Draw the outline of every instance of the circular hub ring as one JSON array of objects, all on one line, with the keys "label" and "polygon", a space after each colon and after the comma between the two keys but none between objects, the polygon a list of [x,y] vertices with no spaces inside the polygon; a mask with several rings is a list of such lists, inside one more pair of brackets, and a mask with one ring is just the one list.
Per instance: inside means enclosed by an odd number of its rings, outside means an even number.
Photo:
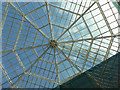
[{"label": "circular hub ring", "polygon": [[51,48],[55,48],[57,46],[57,42],[54,40],[50,40],[49,44]]}]

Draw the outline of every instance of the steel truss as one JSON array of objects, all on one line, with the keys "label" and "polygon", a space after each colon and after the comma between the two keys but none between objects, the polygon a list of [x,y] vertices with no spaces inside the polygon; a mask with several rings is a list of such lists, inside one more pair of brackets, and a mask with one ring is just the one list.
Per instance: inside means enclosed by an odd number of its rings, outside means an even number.
[{"label": "steel truss", "polygon": [[[13,83],[9,76],[5,70],[1,63],[0,66],[2,67],[2,71],[10,86],[13,87],[17,87],[16,85],[21,79],[24,75],[27,75],[42,79],[43,80],[44,80],[55,83],[55,84],[59,85],[65,81],[74,77],[79,74],[83,73],[84,71],[85,66],[88,59],[88,57],[91,51],[92,46],[95,40],[105,39],[109,39],[110,37],[110,43],[107,49],[106,56],[105,54],[104,60],[107,59],[109,52],[109,51],[115,38],[120,36],[120,34],[116,34],[116,36],[113,32],[101,7],[100,4],[95,2],[91,5],[81,14],[77,13],[64,9],[60,7],[55,6],[51,4],[48,4],[48,2],[45,2],[45,5],[43,5],[30,12],[26,14],[25,14],[21,11],[13,4],[10,1],[6,6],[4,15],[2,21],[2,27],[4,27],[5,21],[9,8],[10,5],[18,12],[21,14],[22,18],[21,22],[17,36],[14,46],[14,49],[4,51],[0,52],[0,54],[3,53],[14,53],[20,65],[24,72],[17,80]],[[105,21],[106,25],[107,26],[109,30],[111,35],[107,36],[98,36],[94,37],[92,34],[91,29],[90,31],[89,24],[88,26],[84,17],[84,15],[90,11],[90,10],[96,3]],[[81,68],[73,62],[73,60],[67,56],[65,52],[58,46],[61,44],[68,44],[72,43],[72,47],[71,46],[69,56],[72,50],[72,48],[74,45],[74,43],[84,42],[85,41],[90,43],[90,45],[86,55],[84,55],[85,59],[83,64]],[[51,21],[50,12],[50,8],[48,7],[53,7],[71,13],[78,15],[80,16],[73,22],[72,23],[68,28],[57,25],[52,23]],[[20,35],[22,28],[24,20],[25,18],[37,31],[36,36],[34,40],[33,46],[32,46],[21,48],[18,49],[17,46]],[[47,13],[49,24],[45,25],[47,26],[48,25],[50,26],[50,30],[51,38],[50,38],[40,29],[30,20],[27,16],[36,11],[46,6],[47,10]],[[43,76],[37,75],[33,73],[30,72],[30,71],[38,61],[47,62],[45,63],[50,63],[51,65],[55,65],[56,71],[56,75],[58,80],[56,81],[52,79],[47,78]],[[90,38],[86,38],[74,40],[72,36],[72,35],[69,30],[75,25],[76,25],[76,22],[81,19],[82,18],[91,37]],[[80,72],[68,78],[61,81],[60,82],[60,77],[59,72],[60,74],[59,68],[59,64],[60,64],[67,60],[72,66],[73,67],[75,68]],[[17,53],[17,51],[23,50],[30,50],[30,49],[34,50],[34,52],[37,57],[37,59],[31,65],[27,70],[25,67],[22,61]],[[43,44],[35,46],[35,42],[38,34],[39,31],[48,41],[48,43],[47,44]],[[54,26],[52,25],[59,27],[63,29],[67,29],[62,33],[60,33],[60,36],[56,39],[54,38],[53,34],[54,34],[52,26]],[[55,63],[52,62],[41,58],[45,55],[46,53],[47,55],[49,50],[53,50],[54,53],[53,54],[55,62]],[[59,39],[68,31],[73,40],[63,41],[59,41]],[[58,63],[57,56],[57,51],[59,51],[65,58],[66,59]],[[37,51],[35,49],[39,47],[47,47],[47,49],[45,49],[43,53],[39,56]],[[56,40],[57,43],[57,46],[53,48],[49,47],[50,43],[49,45],[50,40]],[[49,55],[52,54],[51,52]],[[50,71],[49,69],[48,71]]]}]

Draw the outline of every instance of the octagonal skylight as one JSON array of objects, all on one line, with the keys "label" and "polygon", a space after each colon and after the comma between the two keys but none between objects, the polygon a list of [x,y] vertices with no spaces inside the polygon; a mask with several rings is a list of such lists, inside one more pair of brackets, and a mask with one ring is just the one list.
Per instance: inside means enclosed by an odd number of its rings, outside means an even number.
[{"label": "octagonal skylight", "polygon": [[61,0],[55,2],[51,2],[46,1],[42,2],[38,1],[39,2],[27,2],[29,1],[23,2],[2,2],[1,6],[2,6],[2,47],[2,55],[0,58],[2,58],[2,63],[0,64],[2,68],[1,70],[2,74],[2,84],[1,82],[2,87],[11,87],[34,88],[53,88],[80,74],[91,68],[110,57],[114,55],[118,52],[118,36],[120,36],[118,32],[119,21],[118,16],[118,12],[116,8],[110,0],[100,0],[98,3],[93,0]]}]

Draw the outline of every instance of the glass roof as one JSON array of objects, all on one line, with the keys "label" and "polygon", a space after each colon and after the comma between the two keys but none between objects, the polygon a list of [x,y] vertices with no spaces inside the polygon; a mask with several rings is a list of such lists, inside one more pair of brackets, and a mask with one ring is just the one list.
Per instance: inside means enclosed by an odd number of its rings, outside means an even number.
[{"label": "glass roof", "polygon": [[113,4],[111,0],[99,0],[99,2],[95,2],[95,0],[65,0],[57,1],[52,2],[42,1],[44,2],[37,1],[39,2],[2,2],[1,7],[2,5],[2,42],[1,40],[2,46],[2,51],[0,52],[2,61],[0,64],[1,68],[0,72],[2,72],[2,77],[0,77],[2,80],[1,84],[3,88],[9,87],[18,88],[16,87],[27,88],[53,88],[84,72],[94,66],[114,55],[118,52],[119,45],[118,44],[118,36],[120,36],[118,32],[118,28],[120,24],[118,16],[118,11]]}]

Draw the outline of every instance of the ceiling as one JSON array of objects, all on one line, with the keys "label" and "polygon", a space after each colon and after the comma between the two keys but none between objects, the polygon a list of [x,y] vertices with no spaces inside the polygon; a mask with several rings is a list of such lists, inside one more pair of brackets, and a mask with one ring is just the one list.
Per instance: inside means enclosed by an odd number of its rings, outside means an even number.
[{"label": "ceiling", "polygon": [[13,2],[2,2],[1,7],[2,5],[2,40],[0,41],[2,45],[2,51],[0,52],[2,61],[0,65],[2,68],[0,72],[2,72],[2,84],[1,82],[2,87],[11,87],[15,88],[19,87],[26,88],[53,88],[57,86],[82,73],[98,64],[103,61],[114,55],[118,52],[119,47],[118,42],[118,36],[120,36],[118,29],[119,25],[119,19],[118,15],[119,15],[118,11],[111,1],[107,0],[96,2],[93,0],[61,0],[54,2],[50,1],[50,2],[46,1],[40,2],[17,2],[19,1]]}]

